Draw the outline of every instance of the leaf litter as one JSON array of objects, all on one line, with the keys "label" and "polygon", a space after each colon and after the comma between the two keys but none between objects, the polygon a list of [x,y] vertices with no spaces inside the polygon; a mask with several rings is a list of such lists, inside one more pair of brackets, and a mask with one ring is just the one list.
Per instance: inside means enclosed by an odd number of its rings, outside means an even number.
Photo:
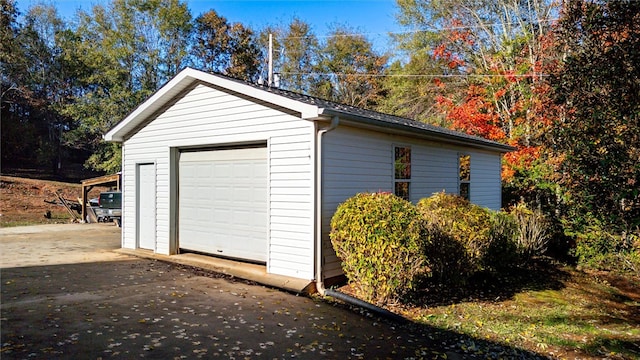
[{"label": "leaf litter", "polygon": [[[498,356],[513,358],[539,358],[537,354],[448,332],[415,325],[401,325],[377,317],[360,308],[354,308],[343,303],[288,294],[224,275],[193,268],[153,261],[136,259],[131,261],[41,267],[49,277],[34,274],[30,269],[3,269],[3,283],[10,281],[13,285],[2,287],[2,348],[0,353],[3,358],[50,357],[74,359],[98,356],[129,358],[200,358],[219,357],[243,359],[248,358],[300,358],[381,359],[453,358],[460,356],[479,358]],[[95,297],[78,300],[72,307],[60,300],[64,294],[84,293],[90,291]],[[53,279],[62,286],[52,289],[46,286],[47,279]],[[88,283],[83,276],[89,272],[97,275]],[[27,286],[31,291],[23,293]]]}]

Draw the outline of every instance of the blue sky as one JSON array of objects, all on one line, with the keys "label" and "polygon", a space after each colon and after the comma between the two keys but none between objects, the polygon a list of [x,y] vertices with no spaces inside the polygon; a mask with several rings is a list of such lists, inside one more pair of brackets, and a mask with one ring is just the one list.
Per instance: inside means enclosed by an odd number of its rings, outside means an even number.
[{"label": "blue sky", "polygon": [[[355,29],[360,33],[365,33],[368,39],[374,43],[377,50],[384,50],[390,48],[387,33],[401,31],[395,19],[397,8],[394,0],[282,0],[275,1],[264,0],[187,0],[188,5],[194,17],[213,8],[221,15],[225,17],[231,22],[241,22],[255,30],[259,30],[270,24],[287,24],[296,16],[312,25],[314,33],[319,36],[326,35],[334,24],[347,25]],[[58,0],[52,2],[64,18],[71,19],[77,9],[90,10],[93,4],[103,2],[104,0]],[[18,8],[24,12],[33,4],[42,3],[42,0],[18,0]]]}]

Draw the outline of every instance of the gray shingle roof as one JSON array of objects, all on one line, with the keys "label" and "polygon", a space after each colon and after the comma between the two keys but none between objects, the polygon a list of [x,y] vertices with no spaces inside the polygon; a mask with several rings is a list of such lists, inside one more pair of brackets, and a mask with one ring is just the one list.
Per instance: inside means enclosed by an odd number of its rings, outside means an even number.
[{"label": "gray shingle roof", "polygon": [[242,95],[257,96],[244,93],[243,87],[250,87],[257,91],[264,91],[263,95],[272,99],[266,100],[264,96],[257,95],[262,101],[273,102],[275,97],[313,109],[305,115],[317,120],[317,116],[326,117],[338,116],[340,123],[348,123],[353,126],[357,126],[406,136],[470,147],[474,147],[499,152],[508,152],[516,149],[502,143],[401,117],[356,107],[286,90],[255,84],[223,75],[205,72],[191,68],[185,68],[135,109],[126,117],[113,126],[104,136],[106,140],[120,142],[124,141],[128,134],[143,126],[144,122],[155,112],[160,110],[173,98],[182,91],[184,91],[195,82],[214,83],[218,80],[222,83],[236,83],[235,90],[222,85],[228,91],[240,91]]},{"label": "gray shingle roof", "polygon": [[254,87],[258,89],[282,96],[287,98],[323,108],[327,114],[349,118],[356,122],[367,123],[374,126],[387,127],[393,128],[397,130],[402,130],[429,137],[449,139],[449,141],[489,148],[505,152],[515,150],[515,148],[502,143],[437,126],[421,122],[406,118],[339,103],[312,96],[268,86],[255,84],[232,78],[219,74],[214,74],[216,75]]}]

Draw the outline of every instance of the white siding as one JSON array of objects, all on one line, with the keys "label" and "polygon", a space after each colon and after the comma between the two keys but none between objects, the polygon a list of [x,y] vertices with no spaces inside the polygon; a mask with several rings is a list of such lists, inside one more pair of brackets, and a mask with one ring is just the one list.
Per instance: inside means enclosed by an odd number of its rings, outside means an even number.
[{"label": "white siding", "polygon": [[501,158],[498,154],[494,153],[478,151],[469,151],[471,164],[470,198],[471,202],[490,209],[497,210],[501,208]]},{"label": "white siding", "polygon": [[493,209],[499,209],[501,200],[500,161],[500,154],[452,146],[410,138],[357,129],[344,126],[340,126],[334,130],[326,134],[323,143],[323,203],[322,220],[324,267],[324,278],[330,278],[342,274],[340,262],[335,255],[329,239],[330,220],[339,204],[357,193],[364,192],[394,191],[393,146],[411,146],[411,160],[412,166],[410,198],[414,203],[437,192],[458,193],[458,157],[460,153],[471,154],[471,200],[475,203]]},{"label": "white siding", "polygon": [[[313,278],[313,203],[311,144],[313,133],[313,124],[292,115],[204,85],[198,85],[179,99],[126,141],[123,147],[123,194],[135,194],[136,181],[134,177],[136,164],[153,162],[157,164],[157,187],[156,252],[168,255],[174,247],[170,242],[170,235],[176,230],[171,228],[170,206],[175,204],[175,199],[170,199],[171,187],[170,180],[176,165],[170,163],[171,148],[202,147],[267,141],[269,154],[269,252],[267,262],[267,272],[307,279]],[[135,222],[126,219],[135,219],[135,196],[124,195],[123,247],[135,248]]]},{"label": "white siding", "polygon": [[336,129],[324,135],[322,161],[322,229],[324,264],[323,269],[325,278],[331,278],[342,274],[340,261],[336,256],[329,239],[330,221],[338,205],[350,197],[361,192],[393,191],[393,172],[392,161],[393,153],[387,136],[378,133],[359,131],[339,125]]},{"label": "white siding", "polygon": [[[169,255],[176,250],[176,210],[177,149],[212,147],[222,145],[237,145],[266,142],[268,154],[268,243],[267,272],[305,279],[314,278],[314,152],[312,148],[315,142],[314,124],[272,107],[201,84],[176,99],[142,128],[125,141],[123,148],[123,209],[124,213],[122,245],[126,248],[136,248],[136,222],[129,219],[136,219],[136,164],[156,163],[156,252]],[[394,191],[393,145],[412,147],[411,201],[416,202],[422,198],[443,190],[450,193],[458,193],[458,154],[463,153],[471,155],[471,201],[494,210],[500,208],[500,154],[385,133],[358,129],[342,125],[324,135],[322,194],[322,231],[325,277],[333,277],[342,273],[339,261],[334,254],[328,237],[330,220],[338,204],[359,192]]]},{"label": "white siding", "polygon": [[458,193],[458,151],[455,149],[443,147],[439,144],[421,143],[411,143],[412,154],[412,169],[410,191],[410,198],[412,202],[416,203],[421,199],[432,195],[437,192]]}]

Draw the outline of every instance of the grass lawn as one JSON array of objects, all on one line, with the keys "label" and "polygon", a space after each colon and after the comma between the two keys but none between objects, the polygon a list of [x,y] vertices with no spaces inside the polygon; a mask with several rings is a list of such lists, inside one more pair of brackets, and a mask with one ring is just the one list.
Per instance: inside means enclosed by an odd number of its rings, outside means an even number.
[{"label": "grass lawn", "polygon": [[572,267],[542,262],[528,270],[515,271],[508,276],[477,278],[466,287],[453,290],[445,287],[434,288],[417,295],[412,304],[393,306],[389,308],[417,322],[471,336],[529,350],[544,356],[559,358],[587,358],[640,359],[640,277],[632,276],[623,277],[605,273],[581,272]]}]

